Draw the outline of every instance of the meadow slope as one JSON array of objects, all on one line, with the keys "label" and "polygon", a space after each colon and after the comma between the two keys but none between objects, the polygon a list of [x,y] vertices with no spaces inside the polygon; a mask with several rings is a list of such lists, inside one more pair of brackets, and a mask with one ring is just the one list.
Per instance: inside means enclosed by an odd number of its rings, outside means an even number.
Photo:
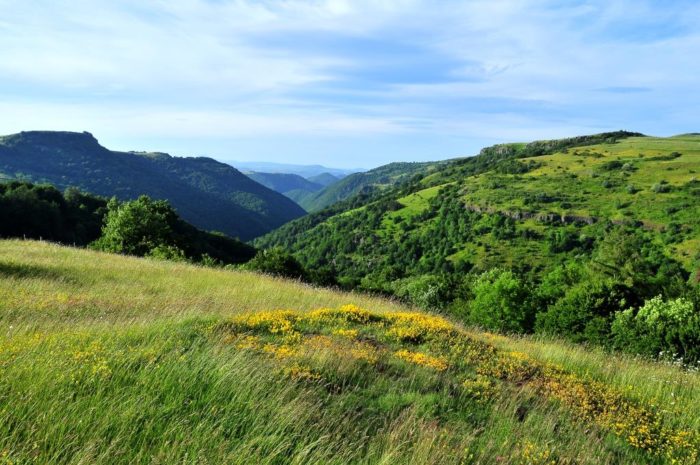
[{"label": "meadow slope", "polygon": [[700,375],[690,371],[549,340],[498,336],[459,326],[444,317],[416,311],[394,302],[358,294],[337,292],[250,273],[119,256],[26,241],[0,241],[0,464],[51,463],[415,464],[553,464],[698,463],[700,442]]}]

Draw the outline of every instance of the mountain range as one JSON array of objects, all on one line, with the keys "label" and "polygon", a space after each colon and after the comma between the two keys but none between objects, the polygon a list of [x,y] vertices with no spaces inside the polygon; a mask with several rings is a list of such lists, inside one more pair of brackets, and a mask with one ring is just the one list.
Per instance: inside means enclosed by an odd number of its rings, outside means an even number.
[{"label": "mountain range", "polygon": [[309,178],[327,173],[339,178],[346,176],[355,172],[366,171],[363,169],[348,169],[328,167],[321,165],[306,165],[258,161],[239,161],[221,160],[243,171],[270,173],[295,174],[305,178]]}]

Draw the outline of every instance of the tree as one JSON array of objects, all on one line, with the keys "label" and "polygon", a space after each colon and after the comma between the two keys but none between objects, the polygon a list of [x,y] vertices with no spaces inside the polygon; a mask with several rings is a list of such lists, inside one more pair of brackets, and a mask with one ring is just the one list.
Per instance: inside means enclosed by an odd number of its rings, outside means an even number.
[{"label": "tree", "polygon": [[529,301],[529,291],[513,272],[499,269],[493,269],[484,273],[477,278],[472,289],[474,297],[469,308],[469,319],[472,323],[480,325],[490,329],[506,332],[522,332],[532,330],[533,314]]},{"label": "tree", "polygon": [[94,248],[105,251],[140,256],[145,256],[155,249],[165,246],[176,246],[171,225],[177,219],[177,215],[167,201],[155,201],[146,196],[141,196],[137,200],[121,203],[114,199],[110,200],[102,231],[102,236],[92,244]]}]

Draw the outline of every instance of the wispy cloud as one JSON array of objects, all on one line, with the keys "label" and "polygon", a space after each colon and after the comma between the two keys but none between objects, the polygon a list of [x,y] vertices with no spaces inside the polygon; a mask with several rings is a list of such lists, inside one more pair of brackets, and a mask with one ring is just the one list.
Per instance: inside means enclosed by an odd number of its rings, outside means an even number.
[{"label": "wispy cloud", "polygon": [[660,134],[696,131],[700,64],[694,57],[700,47],[700,5],[690,0],[661,3],[649,0],[476,0],[432,2],[425,0],[311,0],[305,1],[193,0],[141,2],[136,0],[0,1],[0,133],[36,128],[91,130],[105,143],[123,149],[169,149],[181,155],[206,152],[219,157],[260,158],[368,166],[398,159],[444,158],[476,152],[481,145],[500,141],[562,136],[598,130],[626,128]]}]

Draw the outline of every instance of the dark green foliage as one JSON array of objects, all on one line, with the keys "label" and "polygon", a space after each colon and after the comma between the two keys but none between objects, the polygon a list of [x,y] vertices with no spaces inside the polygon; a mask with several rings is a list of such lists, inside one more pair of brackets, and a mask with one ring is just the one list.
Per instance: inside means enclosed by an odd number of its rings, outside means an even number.
[{"label": "dark green foliage", "polygon": [[302,266],[296,258],[280,248],[273,248],[259,251],[251,261],[247,263],[246,268],[256,271],[275,276],[285,277],[295,279],[304,279],[306,274]]},{"label": "dark green foliage", "polygon": [[22,237],[34,239],[42,239],[69,244],[86,245],[100,236],[102,218],[106,211],[107,200],[102,198],[83,193],[73,188],[69,189],[63,194],[51,185],[37,185],[21,182],[0,183],[0,237]]},{"label": "dark green foliage", "polygon": [[577,342],[591,342],[601,344],[607,344],[609,340],[610,323],[614,313],[637,303],[633,290],[623,285],[607,281],[584,281],[566,290],[565,294],[545,311],[537,314],[536,327],[537,332],[564,337]]},{"label": "dark green foliage", "polygon": [[213,264],[219,262],[226,264],[245,263],[255,255],[255,249],[241,242],[219,234],[203,232],[182,221],[167,201],[159,200],[155,201],[146,196],[142,196],[135,200],[121,203],[114,199],[109,202],[101,237],[91,244],[93,248],[109,252],[140,256],[152,256],[157,258],[179,260],[186,259],[207,264]]},{"label": "dark green foliage", "polygon": [[622,162],[618,160],[614,160],[607,162],[603,163],[600,167],[601,170],[606,171],[611,171],[620,169],[624,166],[623,162]]},{"label": "dark green foliage", "polygon": [[393,293],[404,300],[419,307],[429,309],[439,309],[445,302],[449,300],[451,293],[450,284],[447,279],[434,275],[423,275],[413,278],[408,278],[395,281],[393,285]]},{"label": "dark green foliage", "polygon": [[542,165],[534,161],[530,160],[526,163],[514,159],[502,162],[496,167],[496,171],[502,174],[523,174],[538,168]]},{"label": "dark green foliage", "polygon": [[551,229],[547,234],[547,242],[550,252],[554,254],[559,253],[569,252],[576,249],[582,245],[579,239],[579,234],[574,230],[562,228]]},{"label": "dark green foliage", "polygon": [[177,218],[176,214],[166,201],[153,201],[145,195],[136,200],[121,204],[113,198],[108,205],[108,212],[104,220],[103,235],[92,245],[96,249],[109,252],[140,256],[145,256],[158,247],[175,247],[174,233],[171,226]]},{"label": "dark green foliage", "polygon": [[660,244],[651,239],[650,234],[637,229],[621,227],[614,227],[607,231],[598,245],[592,259],[592,269],[598,274],[606,276],[631,288],[643,299],[652,297],[659,294],[675,296],[681,292],[688,278],[688,274],[677,261],[667,256]]},{"label": "dark green foliage", "polygon": [[94,194],[128,200],[144,195],[169,201],[183,219],[205,230],[219,230],[230,236],[247,240],[265,233],[304,214],[303,209],[287,198],[257,183],[230,166],[208,158],[178,158],[159,153],[115,152],[105,149],[90,133],[42,132],[36,131],[3,137],[0,143],[0,174],[29,179],[35,182],[46,182],[61,188],[74,186]]}]

